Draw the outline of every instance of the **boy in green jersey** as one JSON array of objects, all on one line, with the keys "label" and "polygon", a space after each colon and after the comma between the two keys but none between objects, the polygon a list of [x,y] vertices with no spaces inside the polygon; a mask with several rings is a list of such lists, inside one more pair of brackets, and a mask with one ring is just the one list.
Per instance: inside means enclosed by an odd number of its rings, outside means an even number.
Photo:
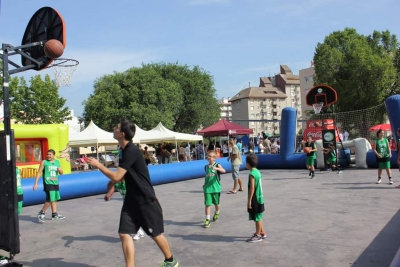
[{"label": "boy in green jersey", "polygon": [[42,209],[37,215],[39,222],[45,222],[45,212],[51,205],[52,213],[52,220],[61,220],[65,219],[65,217],[57,213],[57,201],[61,199],[59,191],[59,187],[58,176],[64,174],[60,164],[58,160],[54,159],[55,155],[55,150],[51,149],[47,151],[47,159],[42,161],[38,170],[33,188],[34,192],[37,189],[38,181],[42,174],[43,180],[43,184],[46,195],[46,200],[44,205]]},{"label": "boy in green jersey", "polygon": [[251,243],[258,242],[262,241],[262,239],[266,238],[266,234],[264,230],[263,223],[262,219],[264,210],[264,200],[262,186],[262,176],[260,172],[256,167],[258,163],[258,157],[254,154],[249,154],[246,158],[246,168],[250,170],[249,176],[248,187],[248,198],[247,205],[249,216],[249,220],[255,221],[256,231],[247,241]]},{"label": "boy in green jersey", "polygon": [[311,176],[311,180],[315,178],[315,173],[314,162],[316,158],[316,153],[317,149],[315,143],[313,140],[311,135],[310,134],[307,138],[307,142],[304,143],[303,148],[305,147],[309,147],[310,149],[309,153],[307,153],[306,162],[306,166],[309,171],[309,176]]},{"label": "boy in green jersey", "polygon": [[378,130],[376,136],[377,134],[377,138],[375,142],[375,148],[374,152],[376,155],[378,163],[378,179],[376,183],[376,184],[380,184],[381,182],[381,177],[383,169],[385,169],[388,177],[389,179],[389,185],[393,184],[392,178],[391,175],[391,170],[390,159],[392,156],[391,150],[387,139],[385,137],[384,139],[384,134],[383,130]]},{"label": "boy in green jersey", "polygon": [[342,172],[343,171],[339,169],[337,165],[336,167],[337,162],[337,158],[336,156],[335,149],[336,149],[333,143],[329,143],[329,148],[322,148],[323,153],[325,154],[329,154],[329,157],[326,162],[328,166],[328,171],[332,171],[333,169],[337,169],[338,172],[336,173],[341,174]]},{"label": "boy in green jersey", "polygon": [[208,152],[207,157],[209,164],[205,166],[205,173],[206,171],[205,181],[203,186],[204,198],[205,210],[206,218],[204,221],[204,227],[207,228],[210,226],[210,221],[211,205],[215,205],[215,212],[213,218],[214,222],[218,220],[220,212],[220,197],[221,187],[219,174],[226,172],[224,168],[219,164],[215,162],[217,156],[216,151],[212,150]]},{"label": "boy in green jersey", "polygon": [[[124,179],[123,179],[115,184],[113,181],[109,181],[108,186],[107,184],[108,191],[104,198],[105,201],[109,201],[111,197],[115,191],[116,188],[121,195],[123,199],[124,200],[125,200],[126,192],[126,185]],[[145,233],[141,227],[136,234],[133,237],[134,240],[138,240],[146,235],[145,234]]]}]

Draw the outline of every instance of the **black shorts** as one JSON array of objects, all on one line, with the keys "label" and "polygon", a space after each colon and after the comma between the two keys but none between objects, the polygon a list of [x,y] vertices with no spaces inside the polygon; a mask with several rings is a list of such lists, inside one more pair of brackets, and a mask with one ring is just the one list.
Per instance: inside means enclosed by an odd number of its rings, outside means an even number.
[{"label": "black shorts", "polygon": [[158,201],[154,199],[154,201],[138,206],[134,205],[130,205],[125,201],[121,211],[119,228],[118,233],[123,234],[136,234],[140,227],[145,231],[147,235],[154,237],[158,236],[164,232],[164,225],[163,218],[162,209]]}]

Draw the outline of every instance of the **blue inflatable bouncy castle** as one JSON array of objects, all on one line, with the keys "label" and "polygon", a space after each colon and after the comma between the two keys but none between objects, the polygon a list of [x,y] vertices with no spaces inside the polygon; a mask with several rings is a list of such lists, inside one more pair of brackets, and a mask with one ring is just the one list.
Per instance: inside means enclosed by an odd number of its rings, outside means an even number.
[{"label": "blue inflatable bouncy castle", "polygon": [[[394,95],[390,97],[385,101],[385,104],[387,112],[390,122],[394,139],[398,141],[400,137],[397,135],[397,131],[400,127],[400,95]],[[367,154],[367,161],[368,167],[377,168],[378,164],[376,160],[376,156],[374,152],[370,150]],[[398,167],[397,164],[398,151],[392,151],[391,166],[394,167]]]}]

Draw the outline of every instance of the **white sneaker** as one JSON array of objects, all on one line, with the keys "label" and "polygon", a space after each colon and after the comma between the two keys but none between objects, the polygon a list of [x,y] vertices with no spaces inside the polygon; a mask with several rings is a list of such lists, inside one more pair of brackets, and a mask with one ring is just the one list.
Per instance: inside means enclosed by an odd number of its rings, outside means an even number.
[{"label": "white sneaker", "polygon": [[145,236],[145,232],[141,229],[139,229],[139,231],[133,236],[133,240],[141,240],[139,239]]},{"label": "white sneaker", "polygon": [[1,260],[0,261],[0,265],[7,265],[5,264],[9,263],[8,259],[3,259]]},{"label": "white sneaker", "polygon": [[392,179],[389,179],[389,184],[392,185],[393,183]]},{"label": "white sneaker", "polygon": [[376,183],[376,184],[380,184],[381,183],[381,179],[379,178],[377,182]]}]

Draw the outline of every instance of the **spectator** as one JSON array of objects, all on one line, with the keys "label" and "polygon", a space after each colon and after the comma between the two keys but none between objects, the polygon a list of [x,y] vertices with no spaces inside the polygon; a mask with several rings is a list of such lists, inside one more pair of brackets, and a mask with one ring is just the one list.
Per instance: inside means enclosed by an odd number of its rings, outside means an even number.
[{"label": "spectator", "polygon": [[158,146],[155,151],[155,153],[157,160],[158,164],[162,164],[163,157],[162,154],[162,145],[160,144],[158,144]]},{"label": "spectator", "polygon": [[349,133],[345,130],[344,129],[343,137],[343,141],[348,141],[349,135]]},{"label": "spectator", "polygon": [[237,145],[239,151],[239,155],[242,155],[243,153],[242,154],[243,150],[242,152],[243,147],[242,146],[242,142],[240,138],[239,140],[238,140],[236,145]]},{"label": "spectator", "polygon": [[204,159],[204,146],[202,141],[199,141],[199,142],[196,148],[197,158],[199,160]]},{"label": "spectator", "polygon": [[223,157],[228,157],[229,155],[229,147],[228,149],[227,141],[224,141],[222,148],[222,151]]},{"label": "spectator", "polygon": [[181,144],[178,150],[178,158],[180,162],[182,162],[186,161],[186,156],[185,149],[182,144]]}]

